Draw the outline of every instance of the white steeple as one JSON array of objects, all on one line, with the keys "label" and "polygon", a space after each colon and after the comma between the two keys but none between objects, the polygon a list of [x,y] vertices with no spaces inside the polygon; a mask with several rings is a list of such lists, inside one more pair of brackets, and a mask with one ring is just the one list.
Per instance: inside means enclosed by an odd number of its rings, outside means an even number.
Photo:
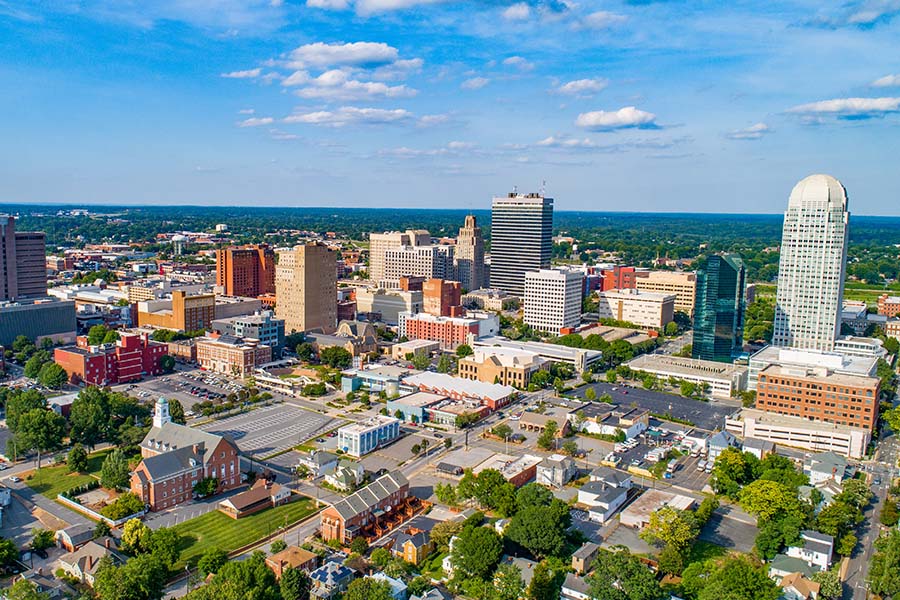
[{"label": "white steeple", "polygon": [[161,397],[156,401],[153,422],[153,427],[161,428],[166,423],[171,422],[167,398]]}]

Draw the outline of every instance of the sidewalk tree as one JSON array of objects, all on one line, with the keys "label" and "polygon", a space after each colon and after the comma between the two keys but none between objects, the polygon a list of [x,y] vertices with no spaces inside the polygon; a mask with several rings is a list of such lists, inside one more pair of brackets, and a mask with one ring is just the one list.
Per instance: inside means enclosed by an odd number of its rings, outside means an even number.
[{"label": "sidewalk tree", "polygon": [[65,385],[68,380],[68,376],[65,370],[58,364],[54,362],[47,362],[41,368],[38,377],[39,382],[44,386],[51,389],[58,389]]},{"label": "sidewalk tree", "polygon": [[462,344],[456,348],[456,356],[460,358],[464,358],[475,353],[472,348],[467,344]]},{"label": "sidewalk tree", "polygon": [[158,600],[162,598],[167,576],[167,570],[164,564],[156,557],[150,554],[145,554],[131,559],[122,565],[117,567],[108,557],[102,558],[95,577],[94,590],[101,600]]},{"label": "sidewalk tree", "polygon": [[282,539],[278,539],[273,541],[271,545],[270,550],[272,554],[276,554],[286,549],[288,544]]},{"label": "sidewalk tree", "polygon": [[41,466],[41,453],[49,452],[60,448],[65,434],[65,419],[51,410],[37,408],[29,411],[19,417],[15,438],[18,445],[17,450],[29,449],[37,451],[37,469]]},{"label": "sidewalk tree", "polygon": [[165,373],[171,373],[174,371],[176,363],[174,358],[170,354],[166,354],[160,357],[159,362],[160,369]]},{"label": "sidewalk tree", "polygon": [[123,528],[121,540],[122,550],[127,553],[134,556],[150,552],[151,548],[153,532],[149,527],[137,518],[133,518],[126,522]]},{"label": "sidewalk tree", "polygon": [[37,528],[33,528],[31,531],[32,537],[31,548],[37,551],[46,549],[52,547],[55,543],[55,535],[54,531]]},{"label": "sidewalk tree", "polygon": [[473,578],[484,580],[494,569],[501,557],[503,549],[503,545],[499,536],[491,527],[467,527],[459,535],[454,545],[452,560],[454,567],[454,578],[458,580]]},{"label": "sidewalk tree", "polygon": [[183,425],[186,424],[185,412],[183,407],[179,400],[173,398],[173,399],[168,400],[169,412],[172,422]]},{"label": "sidewalk tree", "polygon": [[202,555],[197,564],[198,569],[203,576],[217,573],[222,566],[228,561],[228,556],[227,552],[217,547],[211,547]]}]

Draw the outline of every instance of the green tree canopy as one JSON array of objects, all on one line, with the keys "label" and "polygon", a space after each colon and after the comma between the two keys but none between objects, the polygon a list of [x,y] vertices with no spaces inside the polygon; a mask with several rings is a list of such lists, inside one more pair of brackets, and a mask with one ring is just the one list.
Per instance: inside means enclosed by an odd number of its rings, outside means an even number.
[{"label": "green tree canopy", "polygon": [[590,596],[597,600],[661,600],[669,596],[661,588],[654,575],[638,558],[630,554],[627,549],[621,547],[615,550],[601,549],[594,563],[592,574],[587,577]]},{"label": "green tree canopy", "polygon": [[124,453],[117,448],[109,453],[102,463],[100,477],[102,485],[109,488],[118,489],[125,489],[128,485],[130,474],[130,469],[128,461]]},{"label": "green tree canopy", "polygon": [[452,561],[454,569],[454,578],[459,579],[475,578],[484,579],[492,572],[502,556],[503,545],[497,533],[491,527],[466,527],[459,535],[454,544],[452,555]]}]

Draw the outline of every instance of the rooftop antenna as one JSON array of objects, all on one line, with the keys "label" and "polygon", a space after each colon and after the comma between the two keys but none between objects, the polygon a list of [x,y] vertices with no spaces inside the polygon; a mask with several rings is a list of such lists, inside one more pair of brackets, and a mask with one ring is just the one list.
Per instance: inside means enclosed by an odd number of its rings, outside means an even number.
[{"label": "rooftop antenna", "polygon": [[541,197],[544,197],[546,188],[546,180],[542,180],[542,181],[539,192]]},{"label": "rooftop antenna", "polygon": [[518,187],[519,186],[515,185],[513,187],[513,193],[514,195],[518,195]]}]

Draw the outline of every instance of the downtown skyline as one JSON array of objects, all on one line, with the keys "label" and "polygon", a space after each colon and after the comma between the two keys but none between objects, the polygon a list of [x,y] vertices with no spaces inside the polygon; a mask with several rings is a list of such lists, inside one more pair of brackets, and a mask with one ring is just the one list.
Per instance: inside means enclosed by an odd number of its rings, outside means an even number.
[{"label": "downtown skyline", "polygon": [[7,93],[0,100],[6,134],[0,146],[0,202],[209,205],[488,208],[491,196],[539,190],[543,181],[558,210],[781,213],[793,183],[812,173],[831,173],[851,188],[854,214],[898,215],[895,193],[900,175],[891,165],[900,147],[900,64],[888,49],[898,47],[900,7],[886,1],[825,6],[800,1],[769,10],[745,3],[699,9],[685,2],[582,3],[422,2],[415,0],[309,0],[305,2],[172,2],[143,7],[111,2],[48,10],[35,3],[0,3],[0,78]]}]

